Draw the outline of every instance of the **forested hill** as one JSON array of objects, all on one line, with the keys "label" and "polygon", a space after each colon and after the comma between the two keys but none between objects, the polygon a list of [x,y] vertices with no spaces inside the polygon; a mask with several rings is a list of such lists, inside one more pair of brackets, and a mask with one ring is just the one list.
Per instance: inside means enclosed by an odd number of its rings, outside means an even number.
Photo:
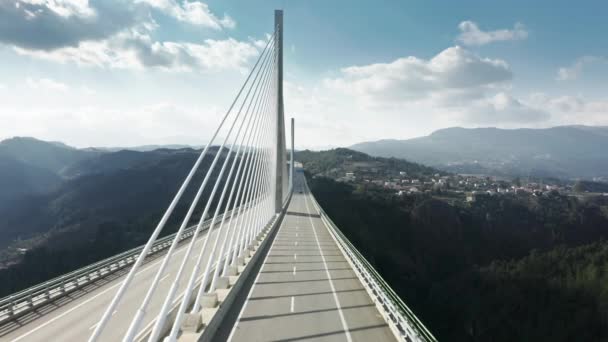
[{"label": "forested hill", "polygon": [[599,197],[584,201],[557,193],[538,197],[533,195],[489,196],[475,202],[452,205],[427,194],[396,196],[394,192],[381,189],[363,191],[349,184],[322,177],[309,177],[309,183],[316,199],[336,224],[374,266],[440,341],[555,341],[606,341],[608,337],[608,216],[608,197]]},{"label": "forested hill", "polygon": [[[63,145],[25,139],[26,150],[38,152],[24,153],[18,160],[10,156],[0,157],[0,173],[14,180],[16,185],[29,185],[2,188],[10,192],[0,204],[0,297],[144,243],[155,226],[200,152],[189,148],[173,150],[163,149],[146,152],[126,151],[95,153],[83,152]],[[162,235],[174,231],[192,199],[196,188],[191,186],[178,205]],[[62,159],[65,164],[45,163],[36,157],[40,151],[53,151],[63,156],[79,156]],[[203,161],[192,182],[199,185],[218,148],[211,148],[208,156]],[[190,222],[196,222],[201,213],[197,209]],[[211,190],[209,186],[201,197],[203,202]],[[20,156],[18,149],[13,148],[13,155]],[[211,182],[217,177],[213,173]]]},{"label": "forested hill", "polygon": [[446,174],[436,169],[402,159],[392,158],[374,157],[364,153],[344,148],[338,148],[321,152],[305,150],[296,152],[295,159],[303,164],[306,170],[313,174],[319,174],[328,175],[339,172],[361,170],[389,173],[394,173],[405,172],[411,175],[419,175],[423,174],[430,175],[436,173]]}]

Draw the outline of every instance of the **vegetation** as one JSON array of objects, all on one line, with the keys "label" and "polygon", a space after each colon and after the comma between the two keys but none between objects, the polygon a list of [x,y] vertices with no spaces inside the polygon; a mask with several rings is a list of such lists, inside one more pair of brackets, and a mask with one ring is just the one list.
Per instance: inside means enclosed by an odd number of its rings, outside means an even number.
[{"label": "vegetation", "polygon": [[608,274],[608,242],[603,241],[608,235],[608,211],[605,197],[583,203],[575,198],[554,194],[544,197],[487,197],[467,205],[452,205],[428,195],[396,196],[391,192],[356,189],[347,184],[320,177],[309,176],[310,187],[320,204],[347,236],[378,270],[437,337],[445,341],[599,341],[608,339]]},{"label": "vegetation", "polygon": [[420,174],[433,174],[441,171],[422,165],[410,162],[402,159],[392,158],[373,157],[363,153],[344,148],[338,148],[330,150],[317,152],[306,150],[297,152],[295,156],[296,160],[301,162],[306,165],[306,170],[314,174],[326,174],[338,171],[348,171],[360,168],[377,168],[379,172],[392,173],[406,172],[411,175]]},{"label": "vegetation", "polygon": [[[148,152],[121,151],[112,153],[94,154],[89,158],[76,160],[62,169],[70,176],[59,180],[51,190],[44,192],[31,192],[13,196],[10,201],[0,205],[0,297],[33,285],[145,243],[198,155],[199,151],[184,149],[180,150],[159,150]],[[216,150],[211,150],[211,155],[204,159],[189,188],[161,235],[168,234],[176,230],[194,196],[196,189],[209,166]],[[200,205],[191,219],[192,224],[198,221],[202,210]],[[22,163],[24,167],[15,170],[39,170],[40,167]],[[202,195],[201,202],[205,201],[212,189],[209,185]],[[210,184],[214,182],[217,175],[213,172]],[[32,177],[40,182],[46,178]],[[213,202],[212,209],[217,205]]]}]

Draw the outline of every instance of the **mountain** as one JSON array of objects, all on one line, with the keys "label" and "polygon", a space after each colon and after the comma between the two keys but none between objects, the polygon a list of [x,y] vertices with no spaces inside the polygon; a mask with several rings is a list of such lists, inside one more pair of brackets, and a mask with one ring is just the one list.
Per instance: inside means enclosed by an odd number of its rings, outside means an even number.
[{"label": "mountain", "polygon": [[[0,206],[0,297],[26,287],[144,243],[147,239],[197,158],[200,152],[192,149],[177,150],[159,150],[148,152],[122,151],[100,155],[68,166],[64,171],[71,176],[62,180],[55,188],[43,193],[31,193],[15,198]],[[167,234],[175,230],[181,221],[218,149],[212,149],[210,154],[204,158],[189,187],[176,207],[161,235]],[[198,204],[204,203],[213,187],[207,186]],[[190,221],[195,223],[200,216],[202,209],[200,204]],[[208,184],[213,184],[218,176],[213,174]],[[23,256],[19,249],[27,249]],[[219,159],[219,166],[224,159],[224,155]]]},{"label": "mountain", "polygon": [[195,146],[180,144],[169,144],[165,145],[146,145],[123,147],[95,147],[84,149],[94,151],[115,152],[125,150],[135,151],[142,152],[147,152],[156,150],[161,149],[168,149],[172,150],[181,149],[185,149],[189,148],[194,149],[199,149],[205,146]]},{"label": "mountain", "polygon": [[96,156],[103,152],[98,151],[80,150],[58,142],[47,142],[28,137],[14,137],[0,142],[0,157],[9,157],[25,164],[33,166],[41,169],[45,169],[58,175],[60,175],[67,166],[82,160]]},{"label": "mountain", "polygon": [[58,175],[47,169],[30,165],[21,161],[8,156],[0,155],[0,208],[16,198],[33,193],[42,193],[54,189],[61,183],[62,179]]},{"label": "mountain", "polygon": [[352,149],[376,156],[403,158],[450,171],[464,173],[488,173],[509,175],[554,177],[563,178],[581,178],[608,177],[608,127],[574,126],[561,126],[545,129],[449,128],[436,131],[428,136],[405,140],[383,140],[372,142],[365,142],[353,145]]},{"label": "mountain", "polygon": [[99,154],[93,157],[81,160],[66,167],[62,173],[66,177],[71,178],[86,174],[97,173],[105,173],[122,169],[127,169],[135,167],[144,167],[149,166],[171,156],[180,155],[189,155],[200,152],[189,148],[182,149],[160,149],[149,151],[120,150],[116,152],[111,152]]}]

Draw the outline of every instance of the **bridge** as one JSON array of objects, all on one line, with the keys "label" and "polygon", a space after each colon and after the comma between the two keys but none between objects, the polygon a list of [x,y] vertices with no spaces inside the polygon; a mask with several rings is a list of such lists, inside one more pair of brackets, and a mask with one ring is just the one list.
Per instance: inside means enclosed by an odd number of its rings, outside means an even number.
[{"label": "bridge", "polygon": [[[286,146],[283,93],[283,11],[276,11],[273,33],[209,142],[201,153],[145,245],[136,248],[19,292],[0,300],[0,340],[5,341],[270,341],[436,341],[432,334],[349,241],[318,204],[308,188],[301,165],[294,161],[294,119],[291,120],[291,147]],[[158,238],[189,186],[198,189],[176,233]],[[192,184],[196,172],[205,172],[201,184]],[[198,170],[205,159],[211,163],[207,170]]]}]

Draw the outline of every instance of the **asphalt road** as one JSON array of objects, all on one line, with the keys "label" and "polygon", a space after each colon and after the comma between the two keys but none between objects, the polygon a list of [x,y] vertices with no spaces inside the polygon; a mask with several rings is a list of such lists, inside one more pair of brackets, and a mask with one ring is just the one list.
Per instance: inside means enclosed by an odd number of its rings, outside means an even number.
[{"label": "asphalt road", "polygon": [[[47,305],[24,317],[15,322],[8,323],[0,327],[0,341],[46,342],[51,341],[86,341],[92,332],[96,324],[118,289],[124,277],[124,273],[120,276],[101,280],[81,291],[77,291],[54,304]],[[162,261],[161,257],[143,265],[140,269],[100,338],[99,341],[120,341],[127,330],[133,316],[143,299]],[[176,275],[189,242],[178,247],[161,280],[142,323],[142,328],[152,323],[162,305],[164,297],[171,285],[172,279]],[[200,234],[187,265],[186,271],[187,275],[182,277],[178,293],[181,294],[185,289],[191,269],[194,267],[206,232]],[[202,265],[206,265],[207,255],[210,250],[217,231],[213,231]]]},{"label": "asphalt road", "polygon": [[395,338],[352,269],[341,253],[312,203],[302,174],[297,171],[294,195],[284,219],[256,278],[248,290],[240,294],[247,297],[236,301],[244,304],[233,309],[235,318],[226,320],[224,326],[220,327],[216,340],[243,341],[395,341]]}]

